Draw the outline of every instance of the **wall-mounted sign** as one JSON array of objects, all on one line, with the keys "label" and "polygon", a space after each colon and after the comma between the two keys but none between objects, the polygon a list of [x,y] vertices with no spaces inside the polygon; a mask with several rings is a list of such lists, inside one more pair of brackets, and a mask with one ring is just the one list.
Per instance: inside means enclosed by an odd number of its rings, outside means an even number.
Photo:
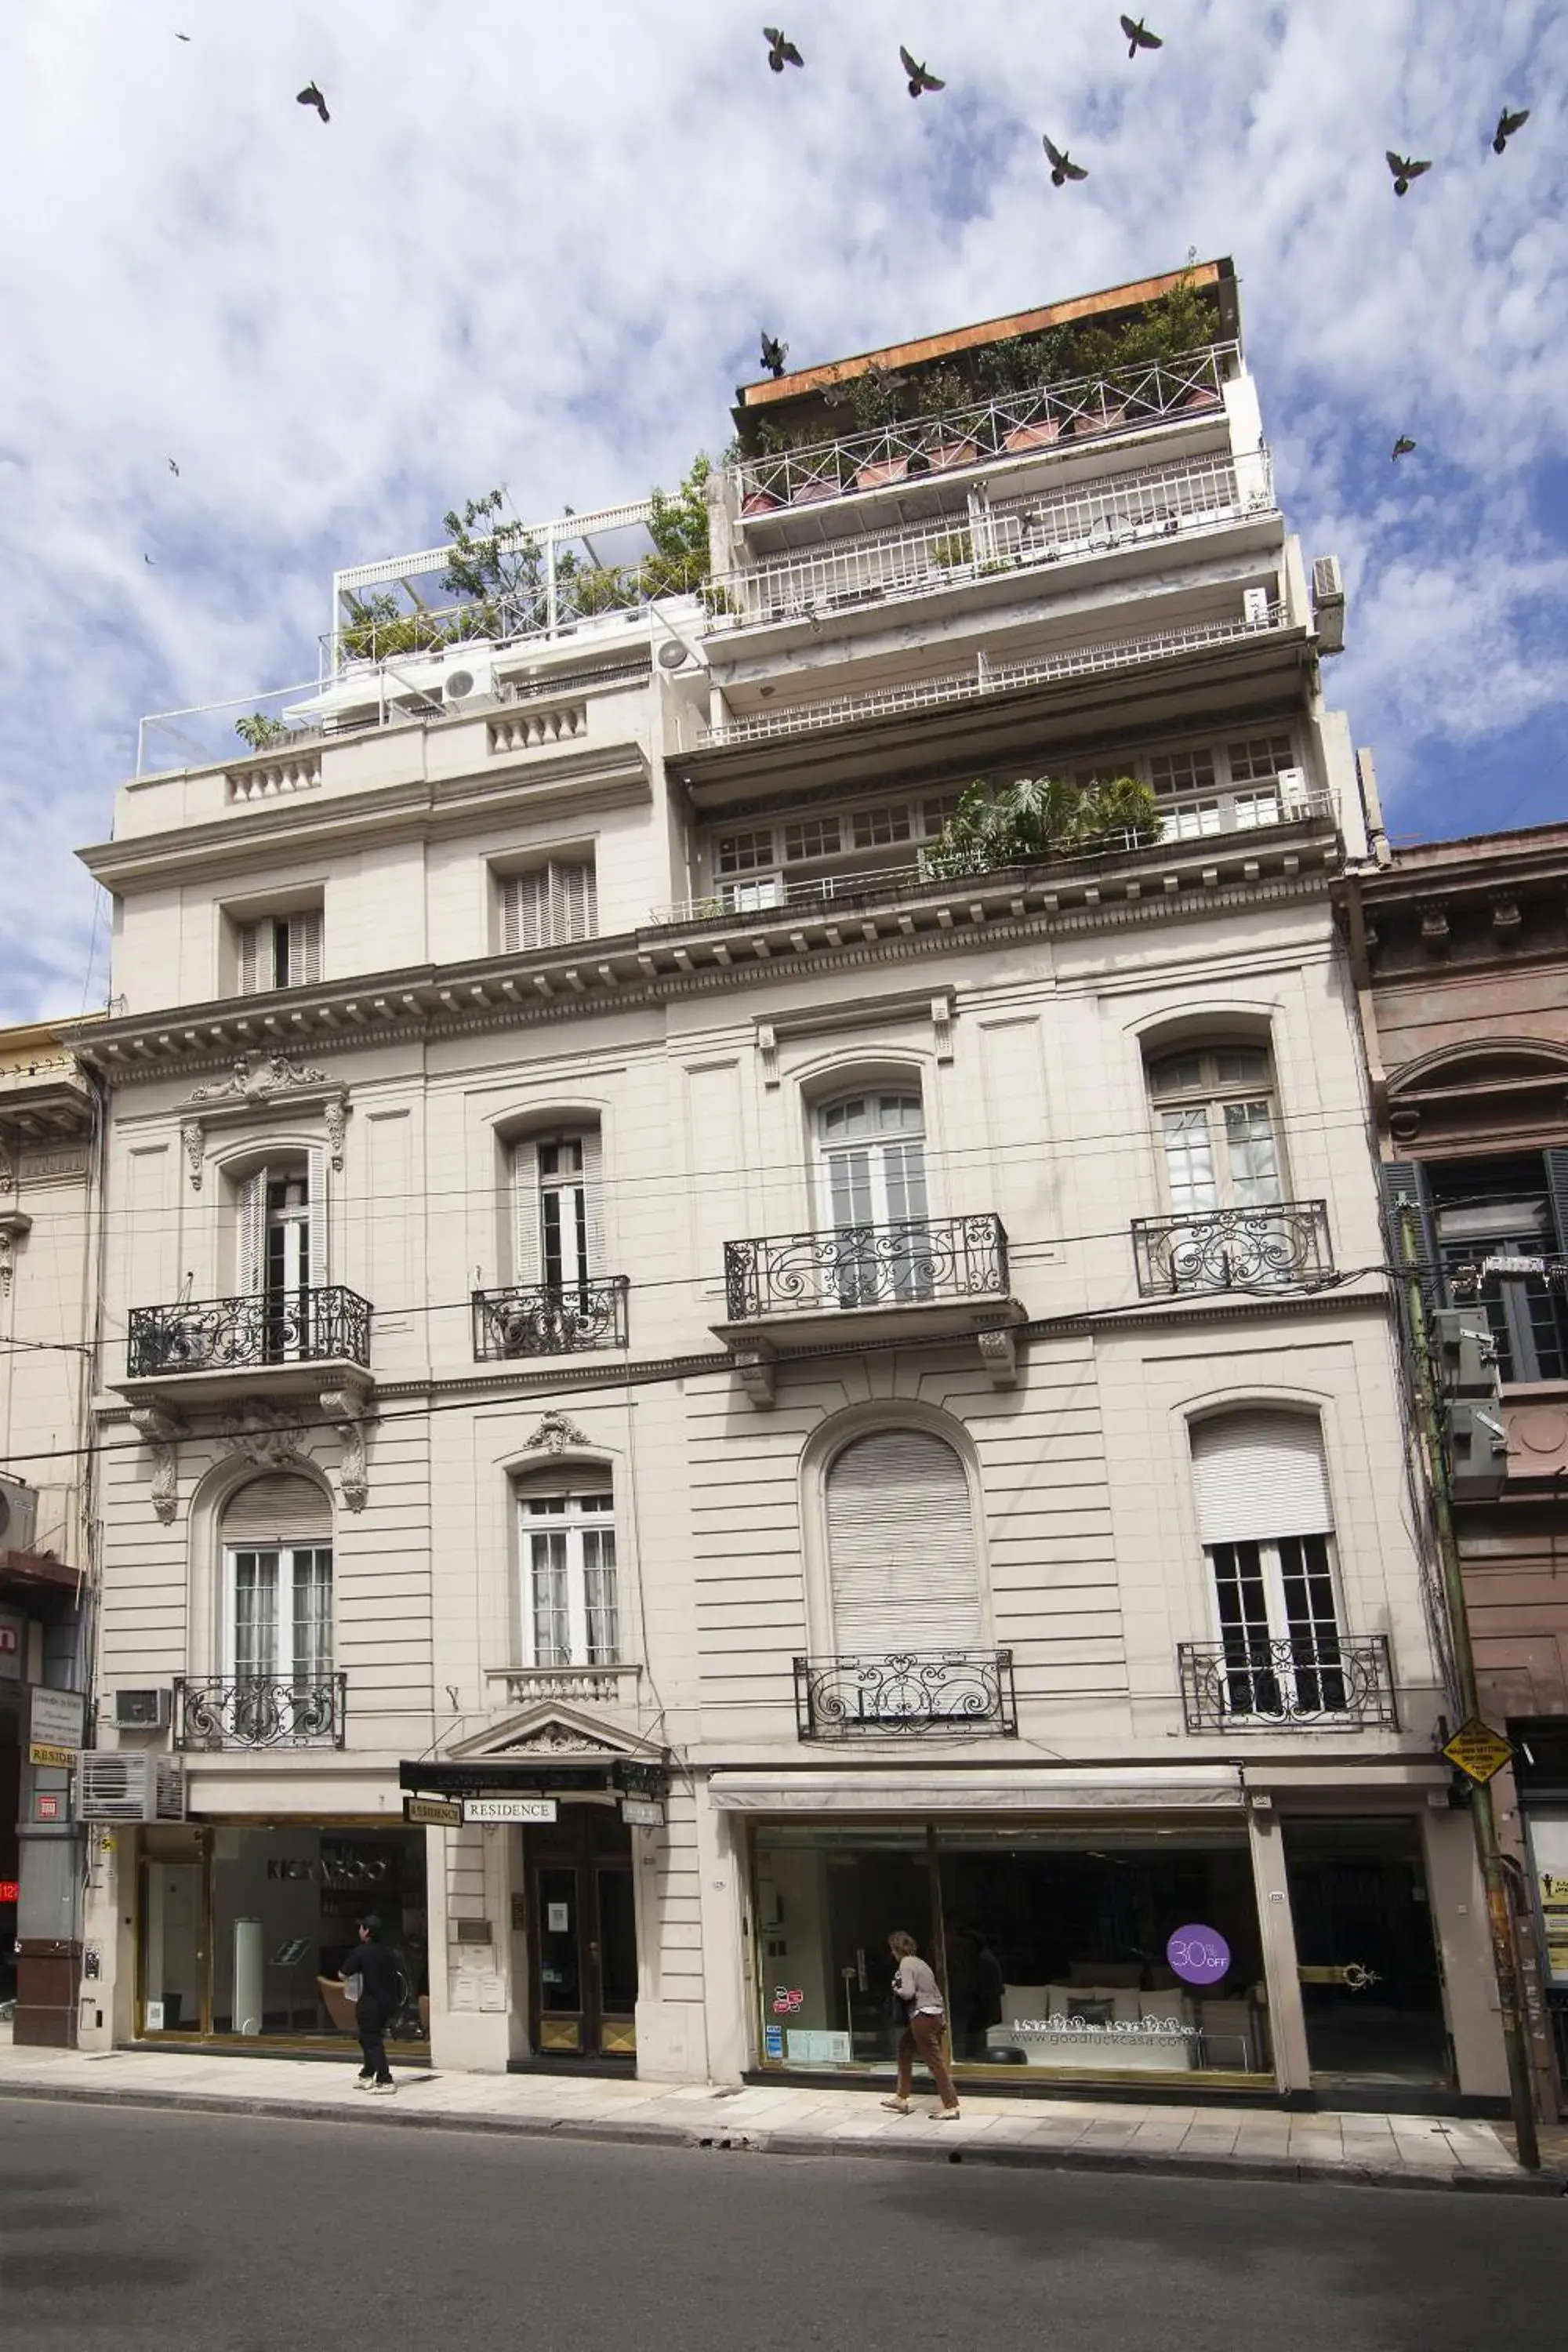
[{"label": "wall-mounted sign", "polygon": [[781,2025],[769,2024],[764,2026],[764,2055],[768,2060],[782,2061],[784,2055],[784,2029]]},{"label": "wall-mounted sign", "polygon": [[461,1806],[462,1819],[465,1823],[556,1822],[558,1813],[557,1801],[551,1797],[510,1795],[463,1798]]},{"label": "wall-mounted sign", "polygon": [[54,1822],[63,1819],[60,1798],[56,1792],[35,1792],[34,1802],[34,1819],[39,1822]]},{"label": "wall-mounted sign", "polygon": [[72,1770],[79,1761],[79,1752],[77,1748],[37,1740],[30,1740],[28,1748],[28,1762],[36,1768]]},{"label": "wall-mounted sign", "polygon": [[846,2032],[790,2029],[786,2036],[788,2057],[792,2063],[850,2063],[852,2055],[850,2035]]},{"label": "wall-mounted sign", "polygon": [[161,2000],[149,2000],[145,2004],[145,2030],[150,2032],[163,2031],[164,2027],[164,2003]]},{"label": "wall-mounted sign", "polygon": [[569,1906],[564,1903],[549,1903],[547,1906],[546,1932],[552,1935],[570,1933]]},{"label": "wall-mounted sign", "polygon": [[404,1816],[406,1822],[417,1825],[452,1827],[460,1826],[464,1819],[462,1804],[455,1800],[405,1796],[404,1802]]},{"label": "wall-mounted sign", "polygon": [[0,1614],[0,1678],[15,1681],[20,1679],[22,1671],[24,1626],[21,1617],[6,1612]]},{"label": "wall-mounted sign", "polygon": [[1211,1987],[1218,1984],[1229,1969],[1232,1957],[1227,1941],[1217,1930],[1198,1923],[1176,1928],[1168,1940],[1166,1951],[1167,1963],[1181,1980],[1197,1987]]},{"label": "wall-mounted sign", "polygon": [[632,1826],[650,1829],[662,1828],[665,1823],[665,1811],[661,1803],[644,1798],[627,1796],[621,1801],[621,1814],[624,1822]]},{"label": "wall-mounted sign", "polygon": [[19,1881],[0,1878],[0,1905],[14,1905],[19,1901]]},{"label": "wall-mounted sign", "polygon": [[1478,1785],[1485,1785],[1510,1760],[1515,1751],[1510,1742],[1478,1717],[1471,1717],[1441,1748],[1442,1755]]},{"label": "wall-mounted sign", "polygon": [[85,1701],[81,1693],[34,1685],[30,1693],[29,1731],[32,1741],[79,1750],[82,1743]]}]

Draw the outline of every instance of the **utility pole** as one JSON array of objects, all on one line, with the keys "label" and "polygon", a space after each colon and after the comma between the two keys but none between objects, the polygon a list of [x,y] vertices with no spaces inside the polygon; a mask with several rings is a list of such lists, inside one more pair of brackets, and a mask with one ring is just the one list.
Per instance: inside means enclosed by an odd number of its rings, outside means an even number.
[{"label": "utility pole", "polygon": [[[1459,1711],[1466,1722],[1480,1714],[1473,1647],[1470,1639],[1458,1547],[1453,1521],[1448,1469],[1419,1276],[1412,1206],[1407,1201],[1400,1206],[1400,1250],[1408,1305],[1418,1418],[1433,1496],[1436,1538],[1450,1627]],[[1518,2160],[1523,2168],[1537,2171],[1541,2164],[1531,2073],[1521,2007],[1516,1948],[1489,1784],[1472,1781],[1469,1801],[1479,1864],[1483,1883],[1498,1985]]]}]

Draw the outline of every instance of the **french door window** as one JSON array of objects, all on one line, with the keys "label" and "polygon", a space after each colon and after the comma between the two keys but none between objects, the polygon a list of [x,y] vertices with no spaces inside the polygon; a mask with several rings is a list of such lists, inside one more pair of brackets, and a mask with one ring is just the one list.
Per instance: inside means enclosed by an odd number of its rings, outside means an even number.
[{"label": "french door window", "polygon": [[237,1194],[238,1289],[257,1303],[256,1321],[262,1360],[279,1363],[299,1358],[311,1342],[311,1294],[325,1282],[324,1154],[313,1150],[295,1160],[256,1170],[239,1184]]},{"label": "french door window", "polygon": [[1568,1379],[1568,1301],[1542,1160],[1539,1156],[1478,1165],[1428,1168],[1438,1250],[1448,1296],[1462,1304],[1473,1300],[1486,1320],[1496,1346],[1500,1378],[1505,1381],[1544,1381]]},{"label": "french door window", "polygon": [[617,1664],[620,1645],[613,1496],[608,1492],[573,1491],[565,1494],[524,1496],[521,1505],[521,1545],[526,1640],[530,1664],[538,1667]]},{"label": "french door window", "polygon": [[1171,1210],[1175,1216],[1209,1214],[1223,1209],[1252,1210],[1279,1204],[1283,1196],[1268,1054],[1257,1048],[1217,1048],[1171,1055],[1152,1066],[1150,1076]]},{"label": "french door window", "polygon": [[1227,1713],[1238,1716],[1290,1718],[1337,1712],[1345,1706],[1347,1695],[1332,1558],[1332,1519],[1321,1430],[1312,1414],[1248,1408],[1197,1423],[1192,1440],[1195,1499],[1210,1586]]},{"label": "french door window", "polygon": [[230,1666],[235,1681],[309,1689],[324,1681],[332,1671],[332,1553],[331,1546],[277,1546],[230,1549]]},{"label": "french door window", "polygon": [[841,1306],[929,1297],[932,1280],[921,1103],[918,1094],[866,1092],[827,1106],[819,1113],[818,1143],[825,1219],[837,1238],[832,1276]]}]

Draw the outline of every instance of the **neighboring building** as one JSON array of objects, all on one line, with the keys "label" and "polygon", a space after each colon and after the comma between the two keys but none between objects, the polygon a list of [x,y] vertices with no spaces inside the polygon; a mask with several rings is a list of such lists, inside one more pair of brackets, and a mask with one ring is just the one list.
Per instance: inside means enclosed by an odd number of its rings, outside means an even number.
[{"label": "neighboring building", "polygon": [[99,1124],[96,1091],[77,1063],[68,1024],[0,1029],[0,2001],[14,2000],[16,2041],[67,2045],[75,2040],[80,1929],[81,1840],[72,1819],[69,1769],[29,1761],[33,1746],[79,1747],[85,1700],[89,1664],[91,1559],[89,1458],[90,1371],[99,1237],[94,1211]]},{"label": "neighboring building", "polygon": [[1507,1451],[1456,1479],[1456,1520],[1483,1711],[1516,1745],[1516,1761],[1492,1784],[1500,1830],[1517,1865],[1527,1993],[1543,2112],[1568,2115],[1568,824],[1397,849],[1387,863],[1348,875],[1342,887],[1348,939],[1366,1034],[1393,1248],[1400,1248],[1400,1206],[1408,1203],[1429,1307],[1467,1308],[1494,1340]]},{"label": "neighboring building", "polygon": [[[385,1914],[410,1979],[403,2032],[446,2065],[623,2064],[674,2079],[887,2066],[885,1937],[903,1926],[928,1941],[951,1986],[961,2063],[1025,2086],[1073,2079],[1397,2102],[1499,2097],[1504,2078],[1468,1832],[1435,1754],[1440,1624],[1410,1532],[1404,1422],[1355,1017],[1329,894],[1368,832],[1350,735],[1319,688],[1343,622],[1335,566],[1307,573],[1277,506],[1227,263],[1193,273],[1210,320],[1184,356],[1151,357],[1175,282],[1159,279],[747,389],[738,459],[714,479],[711,576],[699,595],[647,597],[611,563],[647,519],[637,506],[541,525],[535,574],[441,648],[429,614],[386,619],[442,551],[339,575],[346,624],[327,683],[271,741],[132,782],[89,867],[116,898],[116,1015],[87,1045],[110,1098],[100,1739],[88,1809],[126,1822],[96,1874],[91,1930],[109,2038],[300,2041],[342,2029],[330,1976],[367,1899]],[[1142,778],[1161,827],[1031,866],[938,880],[925,857],[969,783],[1043,774]],[[1089,374],[1062,375],[1061,329],[1103,336]],[[900,374],[907,417],[851,430],[890,389]]]}]

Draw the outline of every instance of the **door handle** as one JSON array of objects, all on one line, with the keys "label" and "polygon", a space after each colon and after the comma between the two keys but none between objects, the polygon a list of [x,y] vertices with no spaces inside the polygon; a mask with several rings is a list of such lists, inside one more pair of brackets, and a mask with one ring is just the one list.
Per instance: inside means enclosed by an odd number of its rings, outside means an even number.
[{"label": "door handle", "polygon": [[1356,1961],[1340,1965],[1300,1965],[1298,1970],[1300,1981],[1310,1984],[1342,1985],[1352,1991],[1361,1991],[1383,1980],[1379,1973]]}]

